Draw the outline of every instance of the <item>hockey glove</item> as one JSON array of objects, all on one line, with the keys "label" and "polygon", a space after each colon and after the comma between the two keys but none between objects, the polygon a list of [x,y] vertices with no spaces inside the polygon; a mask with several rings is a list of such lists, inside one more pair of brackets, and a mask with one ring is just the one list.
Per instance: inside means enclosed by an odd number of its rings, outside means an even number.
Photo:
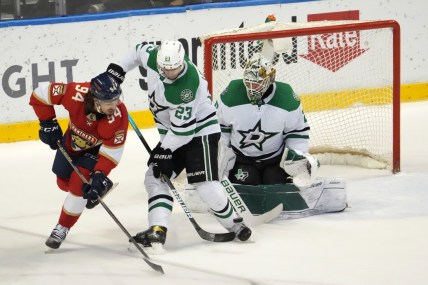
[{"label": "hockey glove", "polygon": [[125,78],[126,73],[121,66],[118,65],[111,62],[107,68],[106,73],[110,76],[115,79],[115,80],[119,85],[122,84]]},{"label": "hockey glove", "polygon": [[286,173],[293,177],[293,183],[299,188],[305,188],[311,185],[315,177],[316,172],[319,166],[319,163],[316,158],[315,158],[309,154],[303,154],[300,152],[291,149],[285,148],[285,149],[280,162],[280,167],[284,169]]},{"label": "hockey glove", "polygon": [[112,188],[113,184],[113,183],[103,172],[99,171],[91,173],[90,177],[89,184],[83,184],[82,189],[83,193],[83,198],[87,199],[93,203],[98,200],[98,197],[102,197]]},{"label": "hockey glove", "polygon": [[62,130],[57,121],[56,118],[55,118],[48,120],[44,121],[40,121],[40,124],[39,137],[42,142],[50,146],[50,148],[54,150],[58,149],[57,142],[57,141],[62,139],[63,134]]},{"label": "hockey glove", "polygon": [[172,160],[172,154],[171,150],[167,149],[163,149],[159,144],[157,147],[152,150],[151,156],[149,160],[153,165],[153,173],[155,178],[159,178],[161,174],[165,175],[170,179],[173,173],[173,168],[174,168]]}]

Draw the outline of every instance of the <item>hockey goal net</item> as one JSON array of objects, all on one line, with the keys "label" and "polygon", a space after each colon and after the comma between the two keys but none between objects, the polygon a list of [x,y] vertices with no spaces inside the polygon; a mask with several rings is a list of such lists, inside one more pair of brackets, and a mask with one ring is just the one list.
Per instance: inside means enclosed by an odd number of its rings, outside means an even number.
[{"label": "hockey goal net", "polygon": [[352,164],[370,168],[389,168],[395,173],[400,171],[400,31],[398,23],[394,21],[321,21],[305,23],[290,23],[270,22],[255,27],[234,29],[202,37],[204,49],[204,72],[215,101],[232,79],[242,79],[244,63],[255,53],[259,52],[271,58],[277,71],[275,80],[289,83],[300,98],[307,119],[311,127],[310,138],[310,153],[317,156],[322,164]]}]

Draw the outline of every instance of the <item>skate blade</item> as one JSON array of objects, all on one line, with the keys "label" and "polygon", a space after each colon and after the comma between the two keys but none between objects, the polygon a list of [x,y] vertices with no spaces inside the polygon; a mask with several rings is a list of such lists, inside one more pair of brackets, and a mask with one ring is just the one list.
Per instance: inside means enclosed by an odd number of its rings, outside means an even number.
[{"label": "skate blade", "polygon": [[[164,253],[165,249],[164,249],[162,244],[160,243],[152,243],[152,247],[144,247],[140,245],[144,251],[146,253],[149,255],[159,255]],[[139,253],[139,251],[135,246],[134,244],[130,243],[128,247],[128,251],[132,253]]]}]

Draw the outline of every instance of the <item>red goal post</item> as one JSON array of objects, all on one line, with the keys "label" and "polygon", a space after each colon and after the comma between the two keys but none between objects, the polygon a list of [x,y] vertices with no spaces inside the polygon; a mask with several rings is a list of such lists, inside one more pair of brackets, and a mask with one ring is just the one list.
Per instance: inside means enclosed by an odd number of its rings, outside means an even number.
[{"label": "red goal post", "polygon": [[215,101],[231,80],[242,78],[245,61],[255,53],[261,52],[271,58],[277,71],[276,80],[289,83],[300,98],[306,116],[311,127],[310,142],[310,153],[317,156],[322,164],[352,164],[370,168],[387,168],[396,173],[400,171],[400,25],[394,20],[381,20],[379,21],[324,21],[304,23],[290,23],[270,22],[258,26],[224,31],[201,38],[204,49],[204,71],[210,91]]}]

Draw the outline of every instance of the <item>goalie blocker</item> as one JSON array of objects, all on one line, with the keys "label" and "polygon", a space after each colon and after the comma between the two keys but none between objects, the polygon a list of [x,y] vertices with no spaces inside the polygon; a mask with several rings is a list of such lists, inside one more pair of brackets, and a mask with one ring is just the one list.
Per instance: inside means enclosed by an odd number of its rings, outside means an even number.
[{"label": "goalie blocker", "polygon": [[[293,184],[260,185],[256,186],[234,184],[233,186],[240,195],[245,204],[253,215],[261,215],[271,210],[281,202],[283,206],[283,211],[274,219],[277,220],[301,218],[324,213],[341,212],[347,207],[347,198],[345,181],[339,179],[327,178],[316,178],[314,182],[308,188],[300,189]],[[195,190],[189,184],[185,190],[185,199],[189,210],[196,212],[207,212],[208,208],[206,204],[195,195]]]}]

